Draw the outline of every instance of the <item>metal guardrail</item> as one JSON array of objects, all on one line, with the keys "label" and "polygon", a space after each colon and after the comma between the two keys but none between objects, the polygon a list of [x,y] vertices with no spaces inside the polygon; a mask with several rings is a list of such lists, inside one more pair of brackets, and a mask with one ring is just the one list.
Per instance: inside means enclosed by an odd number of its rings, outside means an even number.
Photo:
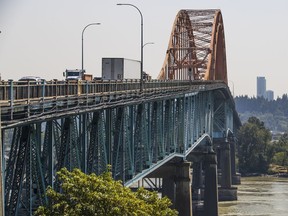
[{"label": "metal guardrail", "polygon": [[77,106],[89,105],[94,104],[98,104],[106,98],[113,98],[113,99],[121,97],[127,98],[144,96],[148,94],[154,94],[188,90],[193,91],[204,91],[219,88],[228,88],[224,82],[220,81],[213,81],[165,80],[152,80],[144,82],[144,88],[142,94],[140,91],[140,80],[112,80],[90,81],[68,81],[49,81],[40,83],[33,81],[14,81],[10,80],[8,81],[0,82],[0,104],[2,112],[2,120],[7,121],[26,118],[33,115],[53,110],[61,110]]},{"label": "metal guardrail", "polygon": [[[25,82],[21,81],[14,81],[10,80],[0,82],[0,103],[10,102],[14,102],[39,98],[45,99],[43,98],[66,96],[101,93],[108,93],[120,91],[139,91],[140,87],[140,83],[139,80],[123,80],[81,81],[77,82],[69,81],[71,82],[61,81],[49,81],[41,83],[38,83],[34,81]],[[179,88],[177,89],[185,88],[190,86],[197,86],[199,89],[199,85],[206,85],[218,83],[223,85],[223,81],[192,81],[192,82],[180,80],[152,80],[144,82],[144,91],[152,91],[162,89],[166,89]]]},{"label": "metal guardrail", "polygon": [[[139,80],[130,80],[96,81],[81,81],[77,82],[69,81],[70,82],[62,81],[51,81],[40,83],[33,81],[26,82],[20,81],[13,81],[4,81],[0,82],[0,101],[13,101],[25,99],[52,97],[75,95],[98,93],[107,92],[139,90],[140,88],[140,84]],[[187,85],[187,81],[165,81],[153,80],[145,83],[145,89],[165,88],[179,87]]]}]

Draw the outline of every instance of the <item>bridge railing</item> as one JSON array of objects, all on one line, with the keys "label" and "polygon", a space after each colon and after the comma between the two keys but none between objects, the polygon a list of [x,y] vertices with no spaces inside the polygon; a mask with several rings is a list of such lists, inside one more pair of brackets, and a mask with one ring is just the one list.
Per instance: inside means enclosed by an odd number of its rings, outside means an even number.
[{"label": "bridge railing", "polygon": [[140,84],[139,80],[117,80],[85,81],[76,82],[56,81],[50,81],[38,83],[36,82],[23,82],[10,80],[8,81],[0,82],[0,102],[2,123],[6,122],[7,125],[19,120],[19,119],[30,118],[31,116],[44,115],[45,113],[60,112],[64,113],[68,110],[72,110],[76,107],[86,107],[117,100],[130,99],[135,97],[156,95],[163,95],[177,92],[181,93],[188,91],[193,92],[206,91],[223,88],[229,88],[223,81],[211,81],[195,80],[191,81],[187,80],[153,80],[145,81],[143,92],[140,92]]},{"label": "bridge railing", "polygon": [[[40,83],[29,81],[31,82],[15,81],[10,80],[8,81],[2,81],[0,84],[0,101],[7,101],[24,100],[37,98],[65,96],[87,94],[104,93],[108,93],[120,91],[133,91],[131,90],[140,91],[140,84],[139,80],[123,80],[83,81],[77,82],[55,81],[51,81]],[[149,91],[153,90],[177,88],[186,87],[189,85],[189,81],[161,80],[152,80],[144,82],[144,91]]]},{"label": "bridge railing", "polygon": [[[69,82],[63,81],[49,81],[40,83],[34,82],[29,82],[17,81],[10,80],[0,82],[0,104],[11,104],[16,101],[19,102],[24,101],[28,102],[34,99],[42,99],[51,97],[55,98],[60,97],[79,96],[80,95],[108,93],[125,92],[133,92],[140,93],[140,84],[139,80],[112,80],[90,81]],[[210,83],[206,81],[192,81],[192,82],[180,80],[152,80],[144,82],[144,93],[155,92],[174,89],[183,90],[183,88],[197,89],[206,88],[205,86]],[[224,82],[219,82],[222,86]],[[213,81],[213,84],[216,84],[217,82]]]}]

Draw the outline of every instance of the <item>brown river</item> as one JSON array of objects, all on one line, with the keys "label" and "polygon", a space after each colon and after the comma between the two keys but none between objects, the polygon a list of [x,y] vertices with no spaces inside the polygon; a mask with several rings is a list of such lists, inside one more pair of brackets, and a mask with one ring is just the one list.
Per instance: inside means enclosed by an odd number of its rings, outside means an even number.
[{"label": "brown river", "polygon": [[238,185],[238,200],[229,202],[219,202],[219,216],[288,216],[288,178],[266,177],[253,177],[245,178],[241,177],[241,185]]}]

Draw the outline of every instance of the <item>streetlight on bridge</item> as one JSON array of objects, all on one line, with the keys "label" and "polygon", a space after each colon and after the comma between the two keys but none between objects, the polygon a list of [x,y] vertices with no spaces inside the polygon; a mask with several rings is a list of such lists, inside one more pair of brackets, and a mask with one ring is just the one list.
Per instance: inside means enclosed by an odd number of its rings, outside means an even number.
[{"label": "streetlight on bridge", "polygon": [[[132,4],[120,3],[116,4],[120,6],[121,6],[125,5],[123,6],[129,6],[133,7],[139,12],[141,19],[141,45],[140,50],[141,55],[140,68],[140,93],[144,92],[143,91],[143,46],[144,48],[143,41],[143,16],[140,10],[139,9],[139,8]],[[149,43],[145,44],[146,45]]]},{"label": "streetlight on bridge", "polygon": [[82,31],[82,64],[81,69],[83,70],[81,70],[83,73],[84,69],[84,48],[83,43],[84,39],[83,35],[84,37],[84,33],[86,29],[86,28],[92,25],[99,25],[102,23],[91,23],[87,25],[86,25]]},{"label": "streetlight on bridge", "polygon": [[155,43],[153,42],[148,42],[144,44],[143,47],[143,48],[147,45],[151,44],[151,45]]},{"label": "streetlight on bridge", "polygon": [[[144,75],[144,64],[143,67],[143,80],[145,75],[145,79],[148,79],[148,76],[147,71]],[[152,45],[155,43],[153,42],[146,42],[143,46],[143,50],[144,48],[147,44],[148,45]],[[145,51],[143,51],[143,52],[144,52]],[[144,54],[143,53],[143,55],[144,55]],[[144,60],[144,57],[143,58]]]}]

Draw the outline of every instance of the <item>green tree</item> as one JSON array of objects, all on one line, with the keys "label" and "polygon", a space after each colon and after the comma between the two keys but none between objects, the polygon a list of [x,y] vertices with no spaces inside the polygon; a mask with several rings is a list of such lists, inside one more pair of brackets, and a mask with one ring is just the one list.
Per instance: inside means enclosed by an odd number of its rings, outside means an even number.
[{"label": "green tree", "polygon": [[264,123],[255,117],[250,117],[247,122],[241,127],[238,134],[239,154],[238,153],[239,159],[239,168],[240,172],[244,174],[251,173],[267,173],[273,154],[272,148],[269,144],[271,140],[271,134],[269,130],[265,128]]},{"label": "green tree", "polygon": [[110,170],[98,176],[94,174],[86,175],[78,169],[74,169],[71,173],[65,167],[57,173],[59,181],[61,182],[61,193],[56,192],[51,187],[47,191],[47,195],[50,199],[50,204],[47,206],[40,206],[35,213],[35,215],[42,216],[95,216],[93,215],[102,216],[147,216],[151,215],[160,216],[164,215],[169,216],[173,216],[178,214],[176,210],[170,209],[171,201],[167,198],[159,198],[156,192],[150,192],[142,188],[138,189],[136,192],[132,192],[130,188],[124,187],[121,182],[113,180]]},{"label": "green tree", "polygon": [[273,162],[272,160],[273,164],[275,164],[281,166],[286,166],[288,165],[288,161],[287,152],[281,151],[283,152],[279,152],[275,153],[275,155],[273,157]]},{"label": "green tree", "polygon": [[274,142],[273,145],[275,154],[273,157],[273,164],[279,165],[282,166],[288,166],[288,133],[284,133],[284,134],[280,136],[279,140]]}]

